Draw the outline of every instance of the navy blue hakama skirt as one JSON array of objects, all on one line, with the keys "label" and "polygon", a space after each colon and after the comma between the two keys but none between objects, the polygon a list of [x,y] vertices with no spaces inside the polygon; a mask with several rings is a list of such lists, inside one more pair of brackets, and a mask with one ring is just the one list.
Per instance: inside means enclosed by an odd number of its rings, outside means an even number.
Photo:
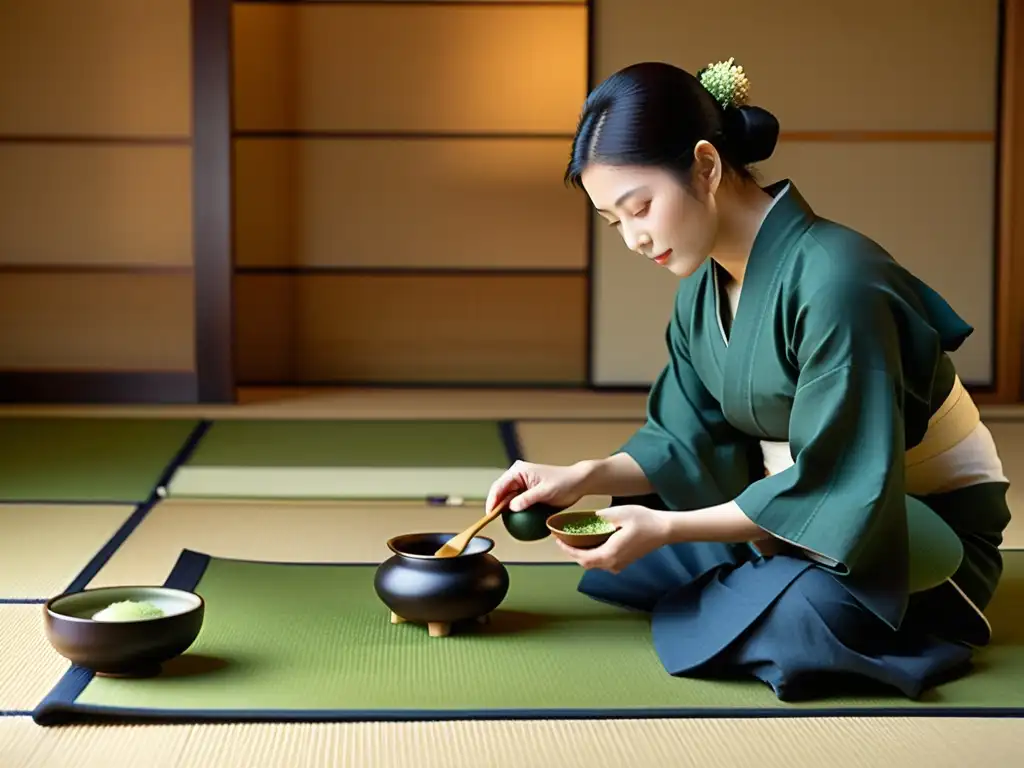
[{"label": "navy blue hakama skirt", "polygon": [[751,676],[769,685],[779,699],[793,701],[837,693],[849,683],[881,684],[884,690],[895,689],[911,699],[919,698],[923,692],[968,670],[973,653],[969,645],[940,638],[910,616],[896,632],[857,602],[835,576],[812,562],[789,555],[763,557],[747,544],[691,543],[661,547],[615,575],[598,569],[584,573],[578,591],[603,603],[650,613],[653,644],[666,670],[672,675],[731,678]]}]

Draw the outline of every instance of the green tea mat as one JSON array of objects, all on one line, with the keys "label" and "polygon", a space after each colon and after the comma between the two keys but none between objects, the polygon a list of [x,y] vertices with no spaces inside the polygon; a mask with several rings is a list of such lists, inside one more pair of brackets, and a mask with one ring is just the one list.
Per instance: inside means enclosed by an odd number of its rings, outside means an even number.
[{"label": "green tea mat", "polygon": [[1017,614],[1024,585],[1024,552],[1007,552],[1006,580],[989,612],[996,631],[994,645],[978,653],[978,672],[930,692],[921,702],[901,698],[839,698],[802,704],[780,703],[767,687],[755,681],[723,682],[674,678],[665,673],[651,646],[647,617],[594,602],[575,591],[581,570],[573,564],[508,564],[512,588],[490,623],[434,639],[418,624],[394,624],[372,588],[376,566],[266,563],[218,559],[185,550],[166,583],[172,587],[193,588],[207,600],[206,620],[198,639],[185,655],[167,664],[159,677],[133,680],[98,678],[74,667],[32,714],[38,724],[52,725],[82,716],[186,721],[301,720],[382,720],[595,717],[850,715],[1023,715],[1024,703],[1024,618]]},{"label": "green tea mat", "polygon": [[58,417],[10,417],[0,419],[0,502],[139,503],[148,499],[164,472],[187,442],[198,421],[170,419]]},{"label": "green tea mat", "polygon": [[510,463],[511,425],[495,421],[361,420],[227,420],[215,422],[187,463],[177,471],[168,489],[171,496],[195,498],[334,499],[418,499],[455,496],[475,500],[486,498],[490,485]]}]

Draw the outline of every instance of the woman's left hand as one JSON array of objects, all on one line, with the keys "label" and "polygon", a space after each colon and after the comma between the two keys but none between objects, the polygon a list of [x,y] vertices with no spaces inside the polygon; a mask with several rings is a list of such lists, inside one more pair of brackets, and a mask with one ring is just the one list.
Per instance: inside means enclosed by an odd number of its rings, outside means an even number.
[{"label": "woman's left hand", "polygon": [[556,544],[581,566],[586,569],[602,569],[616,574],[641,557],[668,543],[669,526],[665,513],[638,505],[622,505],[597,511],[597,515],[619,527],[602,546],[592,549],[578,549],[571,547],[556,539]]}]

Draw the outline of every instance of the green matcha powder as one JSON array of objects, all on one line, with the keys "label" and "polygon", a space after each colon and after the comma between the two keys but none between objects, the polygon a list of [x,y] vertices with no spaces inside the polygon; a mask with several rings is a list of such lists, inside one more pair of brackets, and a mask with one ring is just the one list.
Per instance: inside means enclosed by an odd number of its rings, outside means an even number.
[{"label": "green matcha powder", "polygon": [[564,525],[563,531],[568,534],[585,534],[583,535],[609,533],[615,531],[615,526],[611,523],[597,516],[593,516],[578,521],[570,522]]}]

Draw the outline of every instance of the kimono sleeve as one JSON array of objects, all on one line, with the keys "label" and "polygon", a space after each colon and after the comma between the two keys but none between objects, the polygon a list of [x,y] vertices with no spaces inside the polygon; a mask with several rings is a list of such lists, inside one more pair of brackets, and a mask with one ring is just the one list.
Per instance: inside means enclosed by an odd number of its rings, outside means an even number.
[{"label": "kimono sleeve", "polygon": [[654,382],[648,398],[645,424],[620,449],[638,463],[657,495],[668,509],[689,510],[724,503],[734,498],[752,480],[752,460],[755,454],[760,467],[760,455],[754,453],[757,444],[726,421],[719,402],[704,385],[691,360],[688,338],[682,323],[677,301],[677,309],[666,330],[669,361]]},{"label": "kimono sleeve", "polygon": [[905,492],[905,442],[908,429],[915,434],[926,428],[931,382],[942,350],[939,335],[924,317],[892,290],[869,284],[835,283],[818,290],[801,308],[791,348],[799,369],[789,424],[789,441],[794,464],[787,469],[755,482],[734,500],[754,523],[781,539],[806,550],[809,556],[854,583],[872,584],[874,610],[893,625],[899,622],[905,602],[908,560],[907,502]]}]

